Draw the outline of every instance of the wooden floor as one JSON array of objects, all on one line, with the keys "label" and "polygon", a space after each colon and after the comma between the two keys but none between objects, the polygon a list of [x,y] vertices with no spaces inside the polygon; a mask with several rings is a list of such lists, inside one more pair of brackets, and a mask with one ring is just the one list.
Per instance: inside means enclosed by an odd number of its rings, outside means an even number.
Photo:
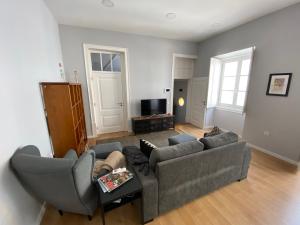
[{"label": "wooden floor", "polygon": [[[194,200],[194,201],[170,212],[160,216],[148,225],[257,225],[300,225],[300,174],[295,167],[255,150],[253,150],[252,159],[247,179],[241,182],[236,182],[221,189],[205,196]],[[48,206],[41,225],[101,225],[100,211],[96,211],[92,221],[88,221],[88,217],[66,213],[62,218],[56,210]],[[106,213],[106,219],[107,225],[130,225],[139,224],[137,210],[130,204]],[[177,132],[186,132],[198,137],[202,137],[203,131],[190,125],[183,124],[176,127]]]}]

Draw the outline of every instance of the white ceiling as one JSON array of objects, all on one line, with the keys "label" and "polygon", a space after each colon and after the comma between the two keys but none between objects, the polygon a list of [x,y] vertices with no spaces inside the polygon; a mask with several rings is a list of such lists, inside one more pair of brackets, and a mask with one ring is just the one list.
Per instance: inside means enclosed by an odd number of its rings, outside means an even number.
[{"label": "white ceiling", "polygon": [[[300,0],[112,0],[114,3],[114,7],[110,8],[102,6],[102,0],[45,0],[50,9],[54,14],[60,24],[77,26],[132,33],[183,40],[195,41],[199,41],[216,34],[225,31],[254,19],[291,5],[300,1]],[[173,20],[168,20],[165,15],[170,12],[175,12],[178,16]]]}]

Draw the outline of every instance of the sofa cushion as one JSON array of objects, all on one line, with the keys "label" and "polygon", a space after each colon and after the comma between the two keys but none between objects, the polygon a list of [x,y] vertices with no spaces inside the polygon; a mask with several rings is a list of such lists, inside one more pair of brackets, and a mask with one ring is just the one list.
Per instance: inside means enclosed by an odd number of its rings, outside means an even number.
[{"label": "sofa cushion", "polygon": [[158,148],[153,150],[150,156],[149,163],[150,169],[155,170],[156,165],[159,161],[160,162],[176,158],[194,153],[199,152],[203,150],[204,146],[202,143],[197,140],[192,141],[170,146]]},{"label": "sofa cushion", "polygon": [[232,132],[225,132],[227,133],[222,133],[217,135],[203,138],[200,139],[200,143],[201,141],[204,145],[204,148],[205,150],[214,148],[225,145],[233,143],[238,141],[238,135]]},{"label": "sofa cushion", "polygon": [[143,152],[147,158],[149,158],[151,154],[152,150],[158,148],[155,145],[148,141],[143,139],[140,139],[140,148],[141,152]]},{"label": "sofa cushion", "polygon": [[186,142],[197,140],[195,137],[187,134],[178,134],[178,135],[168,138],[169,146],[174,145],[175,145]]}]

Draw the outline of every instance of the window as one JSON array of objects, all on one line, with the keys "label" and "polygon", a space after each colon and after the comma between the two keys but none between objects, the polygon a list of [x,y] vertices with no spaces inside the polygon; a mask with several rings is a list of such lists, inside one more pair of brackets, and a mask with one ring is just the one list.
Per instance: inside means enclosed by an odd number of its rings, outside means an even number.
[{"label": "window", "polygon": [[105,53],[94,52],[90,54],[92,55],[91,56],[92,69],[93,71],[116,72],[121,72],[121,57],[119,53],[109,53],[105,52]]},{"label": "window", "polygon": [[240,110],[244,107],[245,103],[246,95],[248,84],[248,80],[250,69],[250,60],[249,56],[242,56],[229,59],[225,59],[221,60],[222,67],[221,76],[220,94],[218,102],[218,106],[233,109]]},{"label": "window", "polygon": [[211,59],[211,63],[209,83],[208,100],[208,107],[217,107],[234,111],[243,112],[245,106],[247,94],[250,72],[254,47],[252,48],[246,49],[218,56]]}]

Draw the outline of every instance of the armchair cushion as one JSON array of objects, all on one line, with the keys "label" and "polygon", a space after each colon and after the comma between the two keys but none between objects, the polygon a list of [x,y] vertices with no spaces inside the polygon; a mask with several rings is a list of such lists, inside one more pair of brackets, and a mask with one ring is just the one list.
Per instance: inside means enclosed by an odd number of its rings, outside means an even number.
[{"label": "armchair cushion", "polygon": [[78,157],[76,152],[74,151],[76,150],[71,149],[65,154],[64,159],[78,160]]}]

